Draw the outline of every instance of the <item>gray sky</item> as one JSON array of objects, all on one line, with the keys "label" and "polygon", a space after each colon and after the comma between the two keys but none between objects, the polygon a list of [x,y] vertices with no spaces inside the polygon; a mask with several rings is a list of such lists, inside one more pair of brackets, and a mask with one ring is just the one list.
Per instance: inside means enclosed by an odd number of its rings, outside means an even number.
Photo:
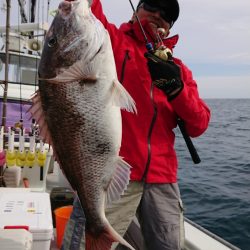
[{"label": "gray sky", "polygon": [[[180,16],[176,23],[171,31],[171,35],[179,34],[180,38],[174,52],[175,56],[183,60],[186,65],[192,69],[194,77],[197,81],[200,93],[203,98],[250,98],[250,51],[249,47],[250,41],[250,13],[249,15],[250,4],[250,0],[179,0],[180,8]],[[109,20],[119,25],[120,23],[129,19],[132,14],[131,8],[127,0],[119,0],[119,4],[114,0],[103,0],[103,6],[106,14],[109,18]]]},{"label": "gray sky", "polygon": [[[249,15],[250,4],[250,0],[179,0],[181,12],[179,18],[171,31],[171,35],[179,34],[180,38],[174,52],[175,56],[180,58],[193,72],[194,77],[197,81],[198,86],[201,97],[206,98],[250,98],[250,51],[249,47],[250,41],[250,13]],[[118,26],[123,22],[128,21],[132,15],[132,11],[128,0],[102,0],[104,11],[109,20]],[[39,16],[46,16],[47,0],[40,0],[40,10],[44,13]],[[56,9],[60,0],[51,0],[50,9]],[[0,22],[2,26],[5,21],[1,12]],[[17,0],[12,0],[12,5],[17,5]],[[138,0],[133,0],[135,7]],[[1,0],[1,4],[6,0]],[[16,12],[13,16],[17,15]]]}]

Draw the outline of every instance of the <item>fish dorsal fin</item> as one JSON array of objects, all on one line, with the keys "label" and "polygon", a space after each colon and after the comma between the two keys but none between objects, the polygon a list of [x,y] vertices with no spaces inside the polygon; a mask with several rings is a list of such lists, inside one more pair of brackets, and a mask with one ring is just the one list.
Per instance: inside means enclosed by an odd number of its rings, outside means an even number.
[{"label": "fish dorsal fin", "polygon": [[130,172],[131,166],[127,163],[120,157],[119,157],[116,163],[116,167],[117,166],[113,175],[113,177],[108,186],[106,194],[106,205],[108,205],[112,203],[114,201],[119,199],[126,189],[130,179]]},{"label": "fish dorsal fin", "polygon": [[137,112],[134,100],[133,99],[127,91],[118,80],[114,80],[113,83],[112,91],[111,96],[112,100],[112,104],[128,111],[131,112],[137,113]]},{"label": "fish dorsal fin", "polygon": [[27,112],[31,113],[31,117],[35,119],[39,126],[40,132],[39,136],[41,137],[44,143],[52,144],[51,136],[49,131],[47,123],[45,119],[45,115],[43,110],[41,100],[40,93],[38,90],[33,96],[31,99],[32,101],[32,105],[28,111]]},{"label": "fish dorsal fin", "polygon": [[95,82],[97,80],[95,75],[94,72],[94,67],[92,62],[91,64],[91,62],[86,65],[86,67],[82,67],[82,60],[78,61],[68,68],[67,69],[63,69],[56,77],[48,79],[39,79],[41,80],[45,80],[48,82],[56,84],[65,83],[69,83],[74,82],[79,80],[83,80],[87,82],[87,81],[91,82]]}]

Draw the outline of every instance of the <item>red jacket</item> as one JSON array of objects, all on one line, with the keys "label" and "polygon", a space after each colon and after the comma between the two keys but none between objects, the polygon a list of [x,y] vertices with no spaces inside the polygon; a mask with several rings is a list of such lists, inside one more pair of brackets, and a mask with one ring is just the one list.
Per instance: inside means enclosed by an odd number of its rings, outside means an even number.
[{"label": "red jacket", "polygon": [[[117,70],[119,80],[128,91],[135,101],[138,113],[134,114],[122,111],[122,143],[120,151],[120,155],[132,166],[131,179],[139,181],[143,180],[149,183],[175,183],[177,180],[177,159],[174,147],[175,136],[173,130],[177,125],[177,116],[184,120],[187,133],[192,137],[196,137],[200,135],[207,129],[210,117],[210,112],[208,107],[199,97],[197,89],[197,85],[193,78],[190,70],[180,60],[174,57],[174,61],[181,67],[182,77],[184,87],[181,93],[173,100],[170,103],[163,92],[152,85],[152,81],[147,66],[147,61],[144,55],[146,51],[144,38],[138,24],[124,23],[119,29],[114,25],[109,23],[103,13],[101,4],[99,0],[94,0],[92,6],[92,11],[103,24],[110,34]],[[178,35],[164,40],[168,48],[173,49],[178,40]],[[153,36],[147,24],[143,24],[149,39]]]}]

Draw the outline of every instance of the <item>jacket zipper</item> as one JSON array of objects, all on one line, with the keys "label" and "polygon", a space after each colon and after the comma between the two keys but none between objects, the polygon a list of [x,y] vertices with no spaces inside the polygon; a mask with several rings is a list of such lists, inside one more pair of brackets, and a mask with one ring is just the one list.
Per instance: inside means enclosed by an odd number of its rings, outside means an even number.
[{"label": "jacket zipper", "polygon": [[149,168],[151,160],[151,139],[152,133],[156,119],[157,115],[157,107],[154,101],[153,91],[154,87],[153,83],[151,83],[150,96],[154,111],[154,113],[151,122],[149,130],[147,139],[148,149],[148,157],[144,173],[142,178],[142,182],[143,181],[145,182]]},{"label": "jacket zipper", "polygon": [[127,61],[130,57],[129,56],[129,50],[126,50],[125,53],[124,60],[123,61],[121,74],[120,79],[120,83],[123,84],[125,73],[125,69]]}]

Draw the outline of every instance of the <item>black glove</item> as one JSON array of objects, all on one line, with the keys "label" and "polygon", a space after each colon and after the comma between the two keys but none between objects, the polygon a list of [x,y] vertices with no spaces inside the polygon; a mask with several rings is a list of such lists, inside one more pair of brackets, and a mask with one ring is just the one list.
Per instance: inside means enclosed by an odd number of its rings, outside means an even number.
[{"label": "black glove", "polygon": [[161,59],[153,54],[152,54],[148,52],[144,54],[146,55],[145,56],[148,60],[148,66],[149,70],[152,80],[155,85],[155,86],[164,91],[164,92],[167,96],[169,101],[173,100],[182,91],[183,87],[183,83],[181,79],[181,72],[179,66],[175,64],[172,60],[169,60],[165,61]]}]

